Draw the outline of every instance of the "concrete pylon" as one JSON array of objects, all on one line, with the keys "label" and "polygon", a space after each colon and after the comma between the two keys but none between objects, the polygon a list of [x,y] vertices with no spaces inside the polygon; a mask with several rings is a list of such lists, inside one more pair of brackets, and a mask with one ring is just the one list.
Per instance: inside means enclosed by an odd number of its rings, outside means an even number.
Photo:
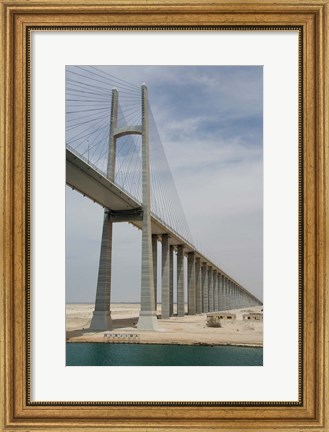
[{"label": "concrete pylon", "polygon": [[238,288],[236,284],[234,284],[235,298],[235,308],[239,309],[237,308],[239,308],[239,301],[238,292]]},{"label": "concrete pylon", "polygon": [[214,311],[218,311],[218,277],[217,272],[218,271],[214,270],[213,275],[213,282],[214,300],[214,307],[213,309]]},{"label": "concrete pylon", "polygon": [[240,288],[241,287],[237,286],[237,307],[240,308],[241,308],[241,293]]},{"label": "concrete pylon", "polygon": [[223,277],[221,273],[218,273],[218,310],[221,311],[223,310],[223,284],[222,286]]},{"label": "concrete pylon", "polygon": [[223,276],[222,274],[218,274],[218,310],[221,311],[223,310]]},{"label": "concrete pylon", "polygon": [[[110,216],[107,210],[105,210],[104,215],[99,266],[98,275],[95,304],[95,308],[90,325],[90,329],[97,330],[110,330],[112,326],[110,305],[111,291],[111,279],[112,257],[112,242],[113,224]],[[116,142],[114,132],[117,127],[118,117],[118,91],[113,88],[112,93],[111,107],[110,128],[108,150],[107,177],[114,182],[115,176]]]},{"label": "concrete pylon", "polygon": [[97,288],[96,293],[95,308],[90,325],[90,329],[97,330],[108,330],[112,327],[110,306],[111,288],[111,276],[112,254],[112,223],[110,215],[105,212],[104,217],[99,265]]},{"label": "concrete pylon", "polygon": [[169,238],[168,234],[162,234],[162,285],[161,308],[161,319],[169,319],[170,313],[170,267],[169,244]]},{"label": "concrete pylon", "polygon": [[196,286],[195,281],[195,253],[191,251],[188,255],[188,315],[195,315],[196,313]]},{"label": "concrete pylon", "polygon": [[229,279],[227,279],[227,309],[231,309],[231,284]]},{"label": "concrete pylon", "polygon": [[203,297],[202,308],[202,312],[204,313],[209,311],[208,298],[208,277],[207,264],[208,263],[204,262],[201,269],[201,277],[202,291]]},{"label": "concrete pylon", "polygon": [[170,317],[174,316],[173,304],[174,284],[174,264],[173,259],[174,261],[174,246],[170,244],[169,250],[170,260],[169,258],[170,263],[170,267],[169,284],[169,313]]},{"label": "concrete pylon", "polygon": [[153,236],[152,234],[152,247],[153,263],[153,267],[154,287],[154,299],[155,311],[157,311],[157,265],[157,255],[158,241],[158,237],[155,233]]},{"label": "concrete pylon", "polygon": [[231,286],[231,282],[228,278],[227,285],[227,291],[228,307],[226,308],[231,309],[232,307],[232,293]]},{"label": "concrete pylon", "polygon": [[213,269],[210,265],[208,268],[208,311],[211,312],[214,310],[213,307]]},{"label": "concrete pylon", "polygon": [[228,282],[226,277],[224,275],[223,280],[223,310],[227,310],[228,308],[227,290],[227,282]]},{"label": "concrete pylon", "polygon": [[155,309],[154,294],[153,262],[152,251],[151,217],[150,200],[150,177],[149,154],[149,142],[148,119],[148,94],[146,85],[142,85],[142,199],[143,214],[142,235],[142,254],[141,277],[141,308],[137,328],[141,330],[156,330],[158,326]]},{"label": "concrete pylon", "polygon": [[231,294],[230,285],[230,281],[227,277],[226,286],[226,293],[227,305],[227,309],[230,309],[231,307]]},{"label": "concrete pylon", "polygon": [[184,245],[178,245],[177,250],[177,316],[180,317],[184,317],[185,313],[184,289]]},{"label": "concrete pylon", "polygon": [[195,261],[195,276],[196,296],[196,313],[201,315],[202,311],[202,295],[201,276],[201,261],[200,257],[197,257]]}]

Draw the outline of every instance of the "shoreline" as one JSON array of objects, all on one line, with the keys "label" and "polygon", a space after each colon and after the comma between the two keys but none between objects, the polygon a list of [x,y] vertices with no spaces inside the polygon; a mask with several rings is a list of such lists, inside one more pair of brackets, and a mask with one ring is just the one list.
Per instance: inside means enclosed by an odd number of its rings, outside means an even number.
[{"label": "shoreline", "polygon": [[191,346],[203,346],[212,347],[225,346],[240,347],[259,348],[263,349],[263,344],[251,344],[245,343],[247,344],[239,343],[208,343],[204,342],[188,343],[179,343],[174,341],[165,343],[157,342],[144,342],[140,343],[118,342],[114,342],[99,340],[87,340],[85,339],[81,340],[72,338],[67,340],[66,339],[66,343],[96,343],[116,345],[162,345]]}]

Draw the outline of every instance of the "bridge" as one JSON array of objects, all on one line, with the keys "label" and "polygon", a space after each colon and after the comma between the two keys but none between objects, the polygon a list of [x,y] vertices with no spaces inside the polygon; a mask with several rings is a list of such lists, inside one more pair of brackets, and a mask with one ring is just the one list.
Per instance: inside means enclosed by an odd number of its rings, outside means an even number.
[{"label": "bridge", "polygon": [[128,222],[142,230],[141,289],[140,316],[137,325],[139,329],[153,330],[157,329],[157,253],[159,240],[161,244],[162,265],[161,272],[161,319],[168,319],[174,315],[174,276],[177,281],[177,316],[181,317],[185,315],[184,257],[187,257],[187,282],[188,314],[192,315],[223,310],[240,308],[263,304],[258,299],[230,275],[225,272],[215,260],[197,246],[189,230],[148,99],[148,90],[145,84],[139,87],[104,72],[101,68],[77,66],[68,68],[66,78],[66,184],[105,208],[95,305],[91,326],[95,330],[111,330],[111,295],[112,239],[113,223]]}]

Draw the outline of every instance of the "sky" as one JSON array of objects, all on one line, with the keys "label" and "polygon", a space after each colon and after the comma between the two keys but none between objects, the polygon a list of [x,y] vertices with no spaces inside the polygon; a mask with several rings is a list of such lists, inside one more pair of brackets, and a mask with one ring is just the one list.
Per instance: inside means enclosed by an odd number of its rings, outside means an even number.
[{"label": "sky", "polygon": [[[149,100],[165,152],[193,239],[219,266],[259,299],[263,299],[263,68],[259,66],[107,66],[104,70],[135,85],[147,84]],[[103,208],[66,186],[66,302],[95,302],[98,266],[103,218]],[[140,301],[141,231],[127,223],[115,223],[113,233],[112,290],[112,302],[136,302]],[[158,295],[159,299],[161,282],[159,269]],[[159,245],[159,264],[161,258]]]}]

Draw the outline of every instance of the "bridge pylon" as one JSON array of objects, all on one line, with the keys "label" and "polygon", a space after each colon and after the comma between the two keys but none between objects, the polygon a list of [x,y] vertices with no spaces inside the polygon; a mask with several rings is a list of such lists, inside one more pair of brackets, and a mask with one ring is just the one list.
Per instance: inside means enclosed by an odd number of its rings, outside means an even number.
[{"label": "bridge pylon", "polygon": [[141,306],[139,320],[137,325],[138,329],[145,330],[156,330],[158,326],[155,305],[154,286],[153,263],[152,242],[151,219],[150,177],[149,150],[148,106],[148,93],[146,85],[142,84],[142,89],[142,200],[143,214],[142,237],[142,253],[141,276]]},{"label": "bridge pylon", "polygon": [[[108,330],[112,329],[111,311],[110,307],[111,303],[111,284],[112,262],[112,241],[113,223],[111,213],[105,208],[104,215],[102,237],[99,265],[97,287],[96,293],[95,308],[89,329],[100,330]],[[115,179],[116,139],[114,132],[117,128],[118,124],[118,91],[113,88],[112,93],[110,127],[108,151],[107,176],[113,183]]]},{"label": "bridge pylon", "polygon": [[[154,286],[152,240],[151,219],[150,176],[149,153],[148,110],[148,96],[146,84],[141,86],[141,101],[142,125],[128,125],[118,128],[118,99],[119,95],[116,89],[112,89],[112,99],[108,153],[107,176],[110,181],[115,182],[116,141],[120,137],[132,134],[142,135],[142,251],[141,274],[141,300],[140,315],[137,327],[143,330],[155,330],[157,327],[157,321]],[[99,264],[98,278],[94,313],[90,325],[90,329],[101,330],[108,330],[112,328],[111,311],[112,236],[113,227],[113,223],[116,219],[110,209],[105,209],[104,216],[101,248]],[[129,215],[127,215],[127,222],[129,219]]]}]

